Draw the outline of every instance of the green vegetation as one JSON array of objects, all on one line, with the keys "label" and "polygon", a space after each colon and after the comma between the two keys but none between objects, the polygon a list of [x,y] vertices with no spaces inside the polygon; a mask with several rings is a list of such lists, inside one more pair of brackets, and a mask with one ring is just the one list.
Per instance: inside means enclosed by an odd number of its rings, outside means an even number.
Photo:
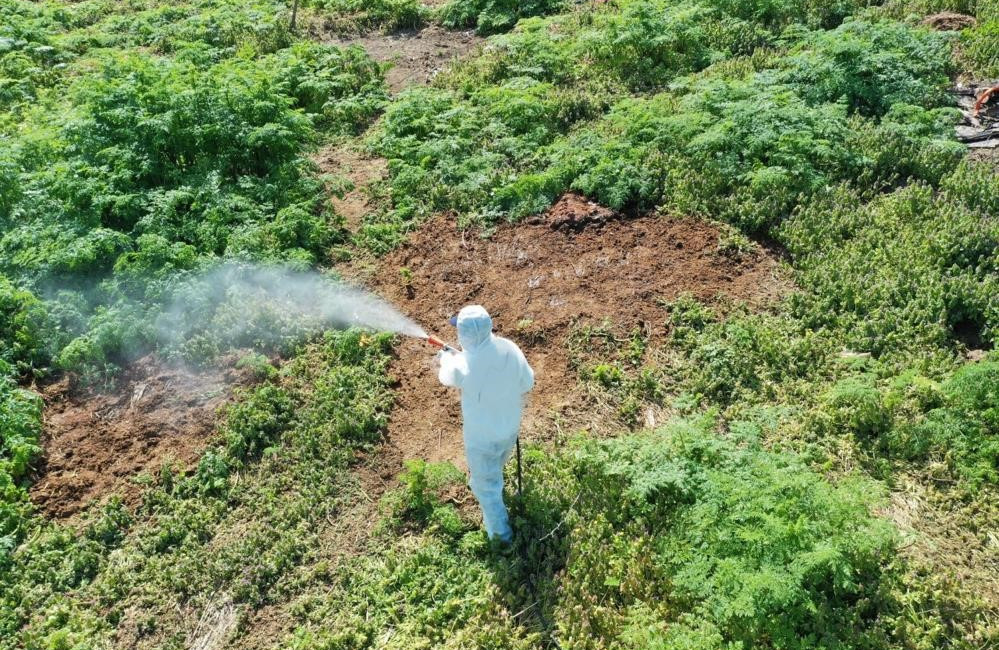
[{"label": "green vegetation", "polygon": [[[859,481],[832,487],[794,457],[762,451],[753,424],[735,423],[731,437],[719,437],[709,417],[678,422],[654,434],[578,444],[566,461],[550,462],[539,454],[531,457],[536,476],[523,511],[515,552],[498,560],[477,535],[454,523],[454,507],[434,499],[445,484],[437,467],[414,466],[406,477],[405,516],[426,530],[416,547],[401,539],[378,560],[362,559],[352,564],[327,595],[309,598],[305,624],[295,635],[302,648],[369,647],[386,627],[396,629],[398,648],[437,643],[445,647],[535,647],[540,639],[517,626],[496,604],[513,613],[532,607],[557,630],[560,645],[595,649],[622,643],[626,647],[718,647],[711,641],[731,638],[740,647],[812,647],[869,638],[880,603],[878,592],[894,578],[882,570],[894,543],[889,525],[868,517],[872,486]],[[564,526],[547,545],[536,542],[565,516]],[[543,584],[524,591],[533,574],[549,572]]]},{"label": "green vegetation", "polygon": [[[723,639],[739,647],[789,648],[868,645],[875,639],[876,617],[890,608],[883,598],[884,568],[894,545],[889,525],[869,517],[873,486],[852,480],[833,487],[811,472],[795,456],[773,454],[759,448],[759,427],[747,422],[731,422],[729,438],[719,438],[710,417],[678,421],[655,434],[587,444],[578,455],[576,471],[582,478],[579,512],[592,521],[573,530],[566,572],[570,598],[579,602],[563,625],[574,646],[584,646],[589,628],[626,640],[634,647],[712,647]],[[610,605],[596,606],[586,586],[603,584],[615,597]]]},{"label": "green vegetation", "polygon": [[[388,97],[381,68],[360,49],[317,44],[290,30],[286,3],[229,0],[0,2],[0,646],[25,648],[190,647],[212,627],[233,647],[374,648],[983,648],[999,642],[999,606],[994,596],[999,475],[999,245],[999,182],[994,161],[968,159],[952,133],[957,116],[946,89],[956,74],[998,75],[996,1],[897,0],[878,7],[863,0],[621,0],[605,3],[454,1],[433,10],[413,0],[303,2],[303,21],[327,18],[335,29],[403,29],[432,21],[494,35],[482,51],[443,72],[431,86]],[[357,457],[380,441],[392,407],[391,337],[348,331],[316,338],[287,315],[245,311],[253,296],[213,294],[202,282],[206,273],[243,273],[247,262],[276,263],[298,270],[328,267],[347,249],[384,254],[429,215],[446,211],[465,224],[490,226],[541,212],[569,190],[626,213],[683,214],[724,224],[721,249],[737,258],[763,240],[784,252],[796,290],[766,312],[681,298],[663,306],[661,321],[623,333],[612,323],[579,323],[568,336],[570,367],[605,417],[583,433],[578,422],[554,422],[547,443],[526,449],[527,491],[511,499],[517,537],[511,550],[484,540],[455,467],[413,460],[377,504],[367,496],[377,470],[353,471]],[[139,506],[107,498],[70,523],[51,522],[33,509],[27,492],[41,450],[42,405],[31,384],[64,373],[83,383],[110,386],[123,364],[147,351],[207,364],[235,346],[254,380],[221,415],[217,433],[195,468],[142,475]],[[388,178],[371,192],[377,206],[352,233],[329,205],[325,182],[308,158],[315,145],[352,138],[388,160]],[[943,9],[974,13],[978,24],[955,35],[922,27],[923,16]],[[162,320],[176,303],[192,310],[192,322]],[[412,290],[410,269],[397,268],[389,280]]]},{"label": "green vegetation", "polygon": [[978,4],[975,14],[978,20],[978,24],[971,28],[963,31],[961,35],[961,49],[959,54],[961,62],[971,73],[983,78],[995,78],[999,73],[999,48],[996,38],[999,33],[999,4],[992,0],[981,0]]},{"label": "green vegetation", "polygon": [[522,18],[552,14],[570,8],[570,4],[562,0],[451,0],[443,3],[418,0],[302,0],[301,4],[309,9],[314,20],[320,21],[324,28],[345,33],[367,32],[374,30],[385,32],[418,28],[428,24],[435,23],[449,29],[462,29],[475,28],[478,33],[485,35],[509,31]]},{"label": "green vegetation", "polygon": [[[85,47],[72,67],[88,74],[59,75],[30,108],[15,109],[25,120],[8,124],[0,159],[5,161],[0,270],[26,289],[57,297],[44,301],[52,319],[40,325],[48,354],[57,367],[81,371],[92,377],[114,373],[116,365],[155,342],[151,321],[176,288],[178,273],[208,267],[222,260],[258,260],[308,266],[325,260],[331,246],[344,239],[338,219],[323,202],[322,185],[304,156],[322,131],[327,137],[352,133],[371,120],[386,98],[380,69],[363,51],[306,43],[273,42],[267,30],[248,46],[243,30],[220,35],[211,25],[236,9],[228,5],[218,17],[189,6],[190,28],[154,41],[146,33],[166,8],[98,19],[76,6],[95,26],[63,33],[54,15],[47,24],[49,39],[70,49]],[[85,36],[95,29],[111,29],[118,39],[109,44]],[[147,53],[149,43],[174,56],[170,58]],[[242,12],[243,24],[252,19],[252,12]]]},{"label": "green vegetation", "polygon": [[[167,466],[152,483],[134,517],[117,502],[94,510],[80,533],[45,521],[17,501],[5,501],[4,523],[14,518],[8,512],[20,504],[20,527],[14,532],[5,528],[0,558],[0,638],[6,648],[94,647],[111,640],[116,630],[133,634],[136,643],[152,637],[168,647],[183,647],[178,601],[196,607],[213,606],[213,594],[225,593],[229,603],[259,606],[297,592],[297,583],[310,577],[300,572],[322,556],[328,516],[350,506],[360,492],[346,468],[355,450],[371,446],[383,430],[391,400],[385,369],[392,339],[349,332],[331,335],[308,348],[273,381],[246,392],[227,412],[218,447],[205,453],[195,473],[184,475]],[[87,604],[94,603],[108,615],[100,615]]]},{"label": "green vegetation", "polygon": [[527,0],[523,1],[513,0],[451,0],[441,9],[440,16],[442,24],[450,28],[475,27],[479,33],[489,34],[507,31],[515,25],[519,19],[555,13],[569,6],[564,0]]},{"label": "green vegetation", "polygon": [[386,31],[415,28],[424,24],[430,16],[431,11],[417,0],[312,0],[301,4],[314,7],[317,14],[331,23],[336,29],[347,32],[368,30],[376,28]]},{"label": "green vegetation", "polygon": [[[706,9],[670,7],[680,25],[651,24],[641,42],[664,30],[678,38],[647,52],[636,52],[618,31],[629,13],[594,16],[590,29],[572,24],[582,17],[525,24],[501,42],[497,52],[449,77],[446,88],[409,92],[387,110],[383,129],[372,144],[391,161],[393,210],[387,218],[405,220],[433,210],[452,209],[484,219],[515,218],[541,210],[568,188],[580,191],[618,209],[646,210],[659,205],[729,221],[755,232],[790,214],[796,205],[826,185],[864,173],[862,191],[878,192],[901,176],[933,177],[959,157],[959,148],[946,140],[950,113],[933,109],[942,102],[948,66],[945,37],[884,22],[849,22],[830,32],[805,32],[788,55],[744,58],[732,76],[729,63],[711,63],[738,53],[732,50],[708,51],[706,43],[726,43],[709,35],[712,13]],[[884,139],[890,138],[913,159],[912,170],[878,163]],[[921,157],[945,155],[936,167],[918,166]],[[639,87],[649,95],[612,101]],[[881,47],[887,52],[875,60],[862,54]],[[699,70],[704,74],[676,80],[680,74]],[[874,114],[880,120],[868,120],[850,113]],[[730,21],[718,20],[719,28],[732,28]],[[658,93],[670,81],[676,90]],[[582,57],[592,49],[598,56]]]}]

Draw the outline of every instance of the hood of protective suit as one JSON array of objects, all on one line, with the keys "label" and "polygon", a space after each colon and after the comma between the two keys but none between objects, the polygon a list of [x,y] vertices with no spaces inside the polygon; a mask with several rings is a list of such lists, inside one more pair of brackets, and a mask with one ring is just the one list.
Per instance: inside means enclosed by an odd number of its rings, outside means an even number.
[{"label": "hood of protective suit", "polygon": [[489,340],[492,333],[492,319],[486,310],[478,305],[471,305],[461,309],[458,315],[456,324],[459,343],[464,351],[473,351],[481,347],[485,342]]}]

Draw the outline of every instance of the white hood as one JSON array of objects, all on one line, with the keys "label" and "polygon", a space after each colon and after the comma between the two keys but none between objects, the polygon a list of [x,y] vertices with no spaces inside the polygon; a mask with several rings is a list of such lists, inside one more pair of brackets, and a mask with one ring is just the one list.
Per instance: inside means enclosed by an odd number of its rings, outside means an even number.
[{"label": "white hood", "polygon": [[465,351],[472,351],[478,348],[489,339],[492,333],[492,320],[489,314],[481,305],[471,305],[461,309],[457,317],[457,330],[459,343]]}]

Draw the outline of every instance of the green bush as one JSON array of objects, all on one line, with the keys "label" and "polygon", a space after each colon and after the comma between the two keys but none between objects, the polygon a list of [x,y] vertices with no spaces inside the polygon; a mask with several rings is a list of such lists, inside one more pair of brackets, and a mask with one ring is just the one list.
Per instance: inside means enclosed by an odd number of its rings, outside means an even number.
[{"label": "green bush", "polygon": [[815,0],[708,0],[711,5],[735,17],[760,23],[771,28],[777,28],[791,24],[799,23],[814,28],[829,29],[835,27],[848,16],[874,3],[867,0],[835,0],[831,1]]},{"label": "green bush", "polygon": [[292,41],[288,17],[281,3],[274,3],[267,0],[248,0],[238,3],[221,0],[194,0],[187,2],[160,3],[155,0],[133,0],[124,12],[115,2],[100,0],[62,7],[53,19],[69,32],[60,41],[71,51],[82,53],[93,49],[143,47],[161,54],[174,54],[214,62],[234,55],[238,52],[270,53],[290,45]]},{"label": "green bush", "polygon": [[87,526],[85,532],[86,539],[97,542],[106,548],[118,548],[124,540],[130,526],[134,523],[134,518],[118,497],[114,497],[98,509],[94,518]]},{"label": "green bush", "polygon": [[464,533],[469,532],[469,526],[461,518],[453,505],[444,502],[442,494],[445,489],[461,485],[465,482],[465,474],[450,463],[428,463],[419,459],[404,461],[405,471],[399,476],[403,486],[397,493],[389,494],[385,499],[389,511],[390,521],[398,529],[406,526],[417,529],[427,528],[432,532],[438,532],[456,539]]},{"label": "green bush", "polygon": [[[374,143],[379,152],[390,159],[391,193],[397,212],[415,208],[424,214],[433,209],[456,209],[462,212],[483,210],[523,212],[499,186],[533,160],[537,149],[547,144],[581,117],[592,112],[585,97],[560,93],[552,85],[525,78],[514,78],[499,86],[484,88],[465,102],[452,92],[426,89],[408,91],[386,111],[381,132]],[[500,205],[489,206],[490,196],[495,194]],[[543,208],[547,202],[534,203],[532,212]]]},{"label": "green bush", "polygon": [[871,381],[862,378],[848,378],[838,382],[822,396],[820,409],[825,419],[825,425],[830,432],[846,432],[868,440],[875,439],[886,432],[890,425],[890,413],[883,403],[881,394]]},{"label": "green bush", "polygon": [[[760,448],[753,425],[732,423],[732,437],[717,437],[712,418],[675,422],[657,433],[588,443],[577,453],[576,472],[580,479],[586,516],[572,531],[572,549],[565,572],[559,625],[565,644],[587,643],[587,647],[610,647],[616,638],[642,639],[643,647],[744,647],[807,648],[866,645],[882,614],[893,606],[883,597],[891,579],[883,571],[894,552],[895,538],[889,525],[869,514],[877,494],[869,483],[854,477],[832,486],[794,456],[769,452]],[[600,644],[584,641],[594,633],[604,641]],[[602,607],[583,606],[596,596]]]},{"label": "green bush", "polygon": [[226,442],[226,454],[239,463],[258,456],[276,442],[276,438],[290,426],[294,417],[294,404],[290,395],[285,391],[275,386],[268,385],[251,391],[246,398],[229,407],[226,416],[226,422],[222,432]]},{"label": "green bush", "polygon": [[272,379],[276,377],[278,373],[277,369],[265,355],[257,353],[250,353],[241,357],[237,362],[235,367],[238,369],[248,369],[258,379]]},{"label": "green bush", "polygon": [[995,17],[990,20],[982,22],[974,28],[962,32],[960,46],[961,58],[976,76],[980,77],[989,78],[999,75],[999,31],[999,17]]},{"label": "green bush", "polygon": [[137,358],[155,342],[156,336],[147,313],[136,305],[127,303],[121,307],[97,308],[93,316],[88,320],[86,333],[70,340],[55,358],[55,365],[60,369],[76,372],[85,383],[96,383],[113,378],[121,364]]},{"label": "green bush", "polygon": [[[999,389],[999,364],[993,361],[966,364],[939,385],[937,399],[898,410],[893,429],[887,436],[881,447],[886,454],[903,460],[924,462],[928,460],[944,464],[950,473],[966,482],[973,491],[984,483],[999,483],[999,403],[996,396]],[[903,396],[895,398],[900,401],[907,398],[910,402],[913,383],[903,382],[894,390]]]},{"label": "green bush", "polygon": [[55,85],[72,56],[52,42],[52,26],[42,10],[27,2],[12,2],[8,0],[0,5],[0,110],[10,110],[16,114],[23,105],[36,100],[40,89]]},{"label": "green bush", "polygon": [[334,25],[344,30],[369,29],[378,27],[386,31],[417,28],[424,23],[429,12],[425,6],[417,0],[310,0],[310,3],[324,12],[333,12],[331,19]]},{"label": "green bush", "polygon": [[982,4],[976,0],[890,0],[882,5],[882,9],[889,15],[901,19],[914,15],[921,16],[927,16],[941,12],[949,11],[971,15],[975,15],[976,6]]},{"label": "green bush", "polygon": [[282,92],[295,100],[296,107],[315,117],[317,126],[335,133],[350,133],[367,124],[380,109],[387,98],[380,65],[371,59],[361,47],[353,46],[342,49],[311,42],[300,42],[264,58],[261,63],[281,86]]},{"label": "green bush", "polygon": [[47,317],[44,304],[30,292],[15,287],[8,278],[0,275],[0,362],[13,363],[19,372],[23,373],[36,368],[41,370],[46,362],[44,333]]},{"label": "green bush", "polygon": [[[23,484],[33,462],[41,452],[40,439],[42,431],[42,400],[36,393],[19,388],[15,381],[15,367],[0,357],[0,585],[11,564],[11,555],[29,531],[27,523],[30,519],[33,508]],[[0,586],[0,603],[4,588]]]},{"label": "green bush", "polygon": [[[14,481],[18,481],[25,476],[31,463],[41,451],[40,445],[42,404],[40,396],[28,391],[18,388],[9,374],[11,369],[9,365],[0,360],[0,475]],[[6,535],[12,532],[5,527],[0,530],[0,535]]]},{"label": "green bush", "polygon": [[713,49],[717,42],[709,38],[707,29],[713,13],[710,9],[697,5],[664,6],[657,2],[627,2],[620,14],[614,13],[606,18],[606,26],[581,39],[591,50],[590,54],[600,68],[618,75],[632,88],[638,90],[661,87],[666,82],[685,73],[705,68],[715,57],[721,58],[723,54]]},{"label": "green bush", "polygon": [[[316,125],[331,133],[349,133],[371,119],[386,98],[380,68],[361,51],[306,43],[255,58],[237,58],[205,65],[138,54],[100,57],[98,72],[75,79],[68,93],[70,108],[62,113],[39,111],[4,148],[0,158],[24,170],[2,201],[16,217],[0,235],[0,270],[31,287],[57,283],[86,297],[90,305],[71,304],[86,326],[71,332],[53,332],[51,347],[61,365],[95,380],[152,342],[150,316],[179,282],[176,272],[196,269],[220,256],[283,261],[302,266],[324,258],[340,236],[335,218],[322,203],[323,188],[302,153],[316,138]],[[66,313],[58,297],[48,310]]]},{"label": "green bush", "polygon": [[[782,237],[796,258],[798,282],[810,290],[795,297],[796,309],[807,326],[835,328],[843,332],[849,349],[877,353],[942,345],[968,329],[974,336],[993,341],[999,320],[994,297],[999,281],[995,253],[999,248],[999,229],[976,207],[968,207],[953,199],[953,192],[941,196],[925,185],[911,185],[861,206],[849,191],[839,190],[805,208],[785,226]],[[966,170],[944,182],[962,184],[962,192],[972,198],[980,194],[963,188],[990,187],[995,182],[987,173],[968,174]]]},{"label": "green bush", "polygon": [[441,9],[440,14],[441,21],[445,26],[453,28],[476,27],[480,34],[490,34],[509,30],[522,18],[556,13],[567,6],[564,0],[452,0]]},{"label": "green bush", "polygon": [[694,392],[716,403],[729,404],[740,401],[770,401],[796,383],[805,383],[825,368],[834,349],[835,342],[831,336],[797,328],[785,318],[759,315],[733,315],[722,322],[687,325],[674,314],[674,340],[688,355],[689,386]]},{"label": "green bush", "polygon": [[305,650],[322,650],[330,648],[374,648],[379,646],[388,626],[393,629],[392,642],[404,647],[470,648],[524,650],[540,647],[540,634],[525,629],[503,606],[508,596],[494,583],[494,573],[484,559],[482,534],[469,533],[456,544],[452,541],[405,539],[384,550],[379,557],[363,556],[351,559],[345,567],[336,573],[326,590],[307,599],[299,610],[299,625],[284,641],[288,646]]},{"label": "green bush", "polygon": [[[433,211],[452,210],[489,220],[520,217],[543,210],[565,190],[574,189],[610,207],[627,211],[644,211],[663,205],[677,211],[713,217],[754,233],[765,233],[828,184],[854,178],[865,193],[876,193],[910,177],[938,183],[955,166],[962,150],[952,137],[953,111],[900,104],[910,99],[931,107],[938,105],[947,67],[928,53],[943,53],[945,40],[912,28],[850,22],[834,38],[817,35],[791,59],[765,59],[770,67],[731,78],[706,73],[674,81],[670,92],[618,101],[607,114],[585,84],[575,85],[573,75],[598,75],[597,69],[563,70],[557,59],[554,73],[543,72],[553,47],[577,48],[597,66],[612,67],[622,84],[658,87],[672,74],[705,66],[715,56],[703,50],[705,38],[691,33],[689,45],[676,25],[665,30],[672,42],[654,26],[642,32],[643,8],[635,6],[640,15],[631,22],[604,20],[573,44],[544,32],[562,24],[535,22],[499,41],[501,53],[490,55],[480,67],[469,66],[450,80],[460,91],[428,90],[407,93],[387,111],[384,127],[372,142],[378,152],[390,159],[391,197],[398,223]],[[874,71],[892,79],[893,91],[872,105],[876,79],[863,86]],[[843,93],[857,110],[886,113],[880,123],[851,117]],[[526,46],[540,42],[536,61]],[[662,62],[662,77],[657,77],[655,60]],[[490,81],[471,90],[472,82]],[[633,61],[643,62],[629,73]]]},{"label": "green bush", "polygon": [[851,110],[866,115],[882,116],[895,104],[907,104],[933,108],[947,103],[946,90],[949,84],[949,38],[944,33],[913,29],[898,23],[850,20],[833,30],[810,32],[798,40],[783,63],[778,79],[793,86],[804,99],[812,104],[834,101],[845,102]]}]

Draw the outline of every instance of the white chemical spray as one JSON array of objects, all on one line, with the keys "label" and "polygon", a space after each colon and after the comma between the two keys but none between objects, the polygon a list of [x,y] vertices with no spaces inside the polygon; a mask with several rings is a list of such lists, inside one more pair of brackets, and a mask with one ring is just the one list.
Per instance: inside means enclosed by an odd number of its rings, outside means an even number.
[{"label": "white chemical spray", "polygon": [[304,337],[323,329],[357,327],[421,338],[428,337],[423,328],[378,296],[325,275],[273,266],[226,265],[210,271],[188,277],[173,289],[173,298],[156,322],[160,340],[171,347],[184,347],[187,356],[197,356],[197,346],[204,346],[206,356],[227,347],[265,347],[294,345]]}]

